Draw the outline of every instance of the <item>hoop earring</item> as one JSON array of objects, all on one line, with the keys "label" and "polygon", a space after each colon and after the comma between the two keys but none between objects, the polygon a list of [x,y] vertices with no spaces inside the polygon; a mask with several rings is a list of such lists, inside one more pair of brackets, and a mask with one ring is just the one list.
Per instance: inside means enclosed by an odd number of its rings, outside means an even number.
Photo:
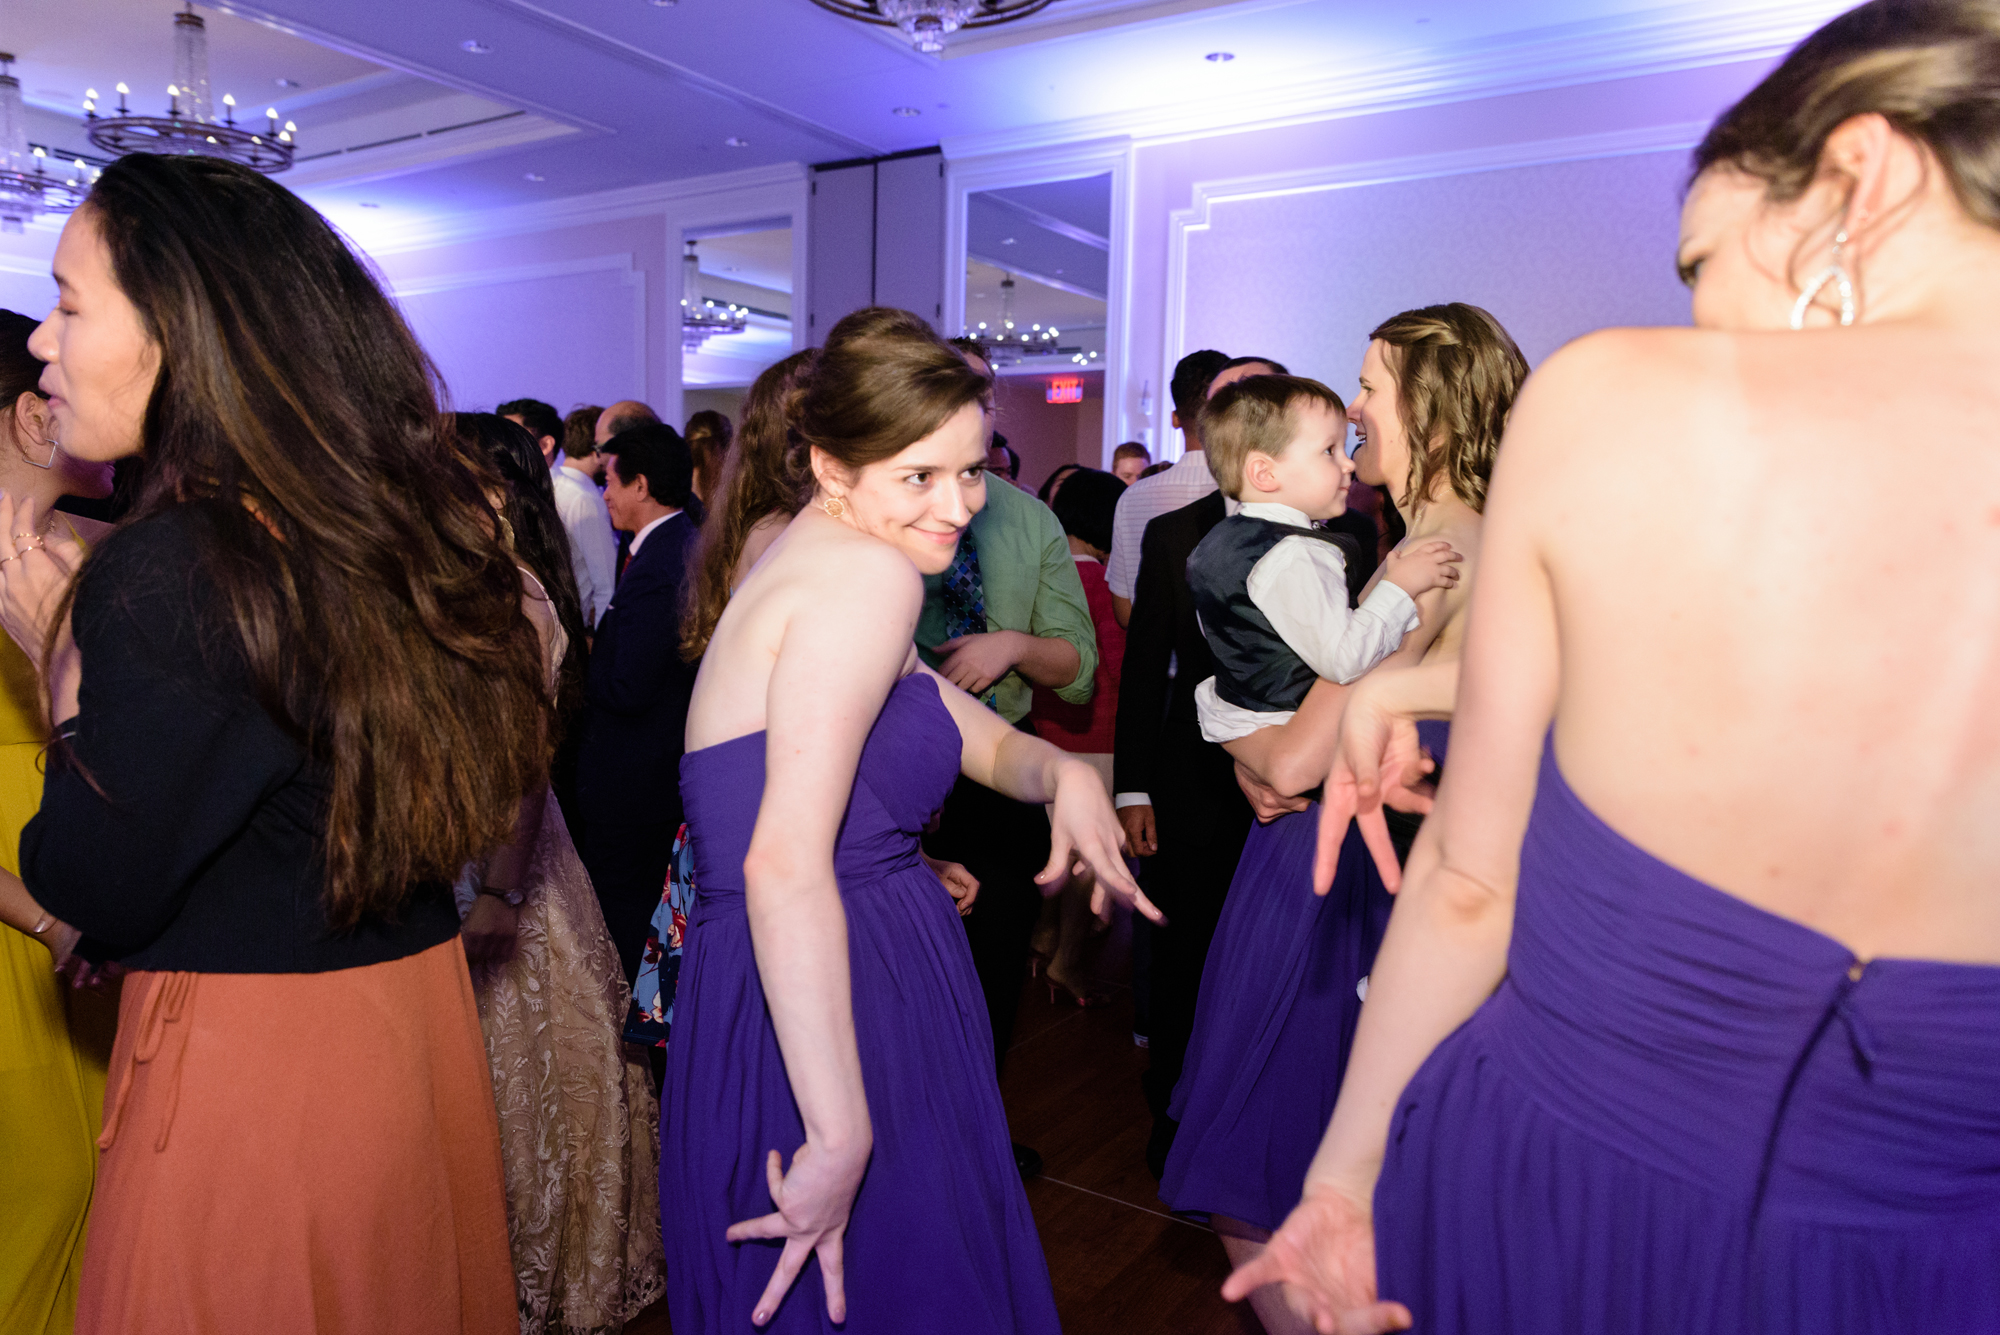
[{"label": "hoop earring", "polygon": [[45,470],[51,469],[60,448],[58,443],[54,438],[44,437],[42,442],[49,444],[51,448],[47,461],[38,461],[28,456],[25,461],[38,468]]},{"label": "hoop earring", "polygon": [[1834,285],[1840,297],[1839,323],[1843,327],[1852,326],[1856,315],[1855,291],[1851,277],[1841,262],[1841,252],[1848,242],[1848,234],[1844,227],[1834,237],[1832,259],[1828,266],[1811,279],[1802,290],[1791,313],[1790,328],[1795,331],[1803,330],[1806,315],[1819,295],[1829,283]]},{"label": "hoop earring", "polygon": [[845,502],[837,496],[826,496],[820,503],[820,507],[829,517],[837,519],[842,518],[846,512]]}]

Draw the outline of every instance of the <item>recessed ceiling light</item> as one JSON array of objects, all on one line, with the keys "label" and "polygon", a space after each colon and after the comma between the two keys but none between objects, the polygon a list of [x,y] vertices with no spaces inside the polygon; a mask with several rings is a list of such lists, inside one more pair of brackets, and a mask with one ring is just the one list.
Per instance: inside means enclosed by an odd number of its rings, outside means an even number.
[{"label": "recessed ceiling light", "polygon": [[543,174],[535,172],[529,172],[524,174],[524,179],[531,182],[542,182],[546,179]]},{"label": "recessed ceiling light", "polygon": [[364,201],[357,204],[360,208],[373,210],[382,207],[378,202]]},{"label": "recessed ceiling light", "polygon": [[677,4],[679,0],[650,0],[650,3],[656,7],[671,7]]},{"label": "recessed ceiling light", "polygon": [[749,146],[749,141],[737,136],[730,136],[724,141],[726,146],[734,148],[745,148]]},{"label": "recessed ceiling light", "polygon": [[274,80],[277,87],[284,88],[298,88],[302,86],[301,81],[287,77],[279,77]]},{"label": "recessed ceiling light", "polygon": [[459,44],[461,50],[467,53],[481,55],[490,53],[492,49],[490,45],[477,39],[466,39]]},{"label": "recessed ceiling light", "polygon": [[1204,57],[1207,61],[1220,64],[1229,62],[1235,59],[1234,53],[1225,51],[1210,52]]},{"label": "recessed ceiling light", "polygon": [[1012,237],[1007,237],[1002,240],[1001,244],[1010,246],[1016,244],[1016,238]]},{"label": "recessed ceiling light", "polygon": [[900,106],[893,109],[892,114],[901,117],[915,117],[922,114],[919,108],[908,106]]}]

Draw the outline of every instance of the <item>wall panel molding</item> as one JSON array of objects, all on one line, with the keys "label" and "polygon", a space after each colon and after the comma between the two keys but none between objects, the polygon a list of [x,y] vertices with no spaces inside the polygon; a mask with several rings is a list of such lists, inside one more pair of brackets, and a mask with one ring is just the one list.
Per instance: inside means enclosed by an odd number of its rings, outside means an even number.
[{"label": "wall panel molding", "polygon": [[676,216],[693,219],[725,213],[717,222],[794,215],[796,226],[802,227],[807,168],[798,162],[649,184],[549,201],[542,201],[374,230],[356,240],[372,255],[394,255],[438,246],[650,216]]},{"label": "wall panel molding", "polygon": [[1194,183],[1190,207],[1169,212],[1163,350],[1158,383],[1163,395],[1176,363],[1187,351],[1186,313],[1188,286],[1189,237],[1210,227],[1212,208],[1221,204],[1519,168],[1691,149],[1707,130],[1707,123],[1683,123],[1410,157],[1341,164]]},{"label": "wall panel molding", "polygon": [[646,271],[634,265],[630,252],[563,261],[429,276],[392,284],[389,291],[396,300],[570,277],[608,273],[616,277],[630,302],[631,385],[647,385],[648,313]]}]

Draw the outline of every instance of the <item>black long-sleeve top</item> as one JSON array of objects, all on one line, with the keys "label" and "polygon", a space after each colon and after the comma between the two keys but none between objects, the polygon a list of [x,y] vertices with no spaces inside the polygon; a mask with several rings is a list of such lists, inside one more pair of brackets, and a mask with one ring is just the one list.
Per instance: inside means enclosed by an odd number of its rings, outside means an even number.
[{"label": "black long-sleeve top", "polygon": [[345,932],[330,931],[321,905],[326,774],[256,700],[222,593],[202,567],[198,537],[208,520],[199,506],[182,506],[140,522],[110,539],[85,570],[74,601],[73,629],[83,666],[78,715],[64,728],[72,760],[53,747],[41,809],[21,836],[22,877],[39,904],[83,933],[86,958],[118,960],[133,968],[231,973],[326,972],[407,957],[452,938],[460,925],[447,884],[419,886],[394,921],[371,920]]}]

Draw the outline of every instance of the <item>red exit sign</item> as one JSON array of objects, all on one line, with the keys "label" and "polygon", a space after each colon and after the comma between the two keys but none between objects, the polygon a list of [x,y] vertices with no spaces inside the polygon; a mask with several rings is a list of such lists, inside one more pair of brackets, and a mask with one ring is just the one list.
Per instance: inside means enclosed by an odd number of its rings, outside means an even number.
[{"label": "red exit sign", "polygon": [[1082,381],[1078,378],[1054,379],[1048,382],[1046,388],[1046,403],[1053,404],[1080,403],[1084,398]]}]

